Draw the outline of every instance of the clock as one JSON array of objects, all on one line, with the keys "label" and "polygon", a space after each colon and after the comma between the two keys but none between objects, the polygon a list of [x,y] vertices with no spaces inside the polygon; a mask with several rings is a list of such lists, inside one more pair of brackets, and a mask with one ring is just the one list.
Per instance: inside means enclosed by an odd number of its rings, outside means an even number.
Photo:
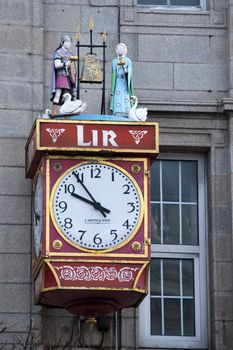
[{"label": "clock", "polygon": [[136,181],[130,173],[123,168],[111,162],[99,160],[84,161],[69,168],[56,182],[52,190],[50,204],[50,211],[53,223],[58,233],[67,241],[72,245],[76,246],[82,250],[93,250],[98,251],[105,250],[114,250],[127,243],[137,232],[142,222],[144,209],[143,199],[141,191]]},{"label": "clock", "polygon": [[33,220],[33,224],[34,244],[35,255],[37,259],[38,259],[40,251],[40,246],[42,231],[42,182],[41,173],[38,174],[35,184],[34,195],[34,199]]}]

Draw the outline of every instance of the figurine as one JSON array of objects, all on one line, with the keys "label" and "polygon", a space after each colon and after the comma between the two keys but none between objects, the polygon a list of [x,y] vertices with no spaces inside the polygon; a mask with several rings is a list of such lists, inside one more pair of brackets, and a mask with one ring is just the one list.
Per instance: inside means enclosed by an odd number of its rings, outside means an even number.
[{"label": "figurine", "polygon": [[147,118],[147,108],[137,108],[138,100],[139,99],[135,96],[132,96],[131,99],[133,102],[133,106],[130,108],[129,113],[128,115],[130,119],[138,121],[145,121]]},{"label": "figurine", "polygon": [[112,69],[111,90],[111,94],[110,109],[114,115],[124,116],[128,116],[129,111],[131,107],[131,98],[133,94],[132,77],[132,63],[130,59],[126,57],[127,51],[127,46],[123,43],[119,43],[116,47],[117,58],[112,61]]},{"label": "figurine", "polygon": [[71,96],[69,93],[65,93],[63,97],[64,101],[63,105],[60,108],[60,113],[63,114],[78,114],[82,112],[86,109],[86,102],[82,102],[81,100],[74,99],[76,100],[71,101]]},{"label": "figurine", "polygon": [[51,83],[51,96],[50,100],[51,100],[53,104],[52,109],[52,115],[58,114],[58,105],[60,105],[64,102],[62,100],[65,93],[70,93],[73,97],[73,88],[75,85],[75,66],[74,62],[71,62],[71,57],[73,54],[70,50],[72,44],[72,40],[69,35],[64,35],[61,40],[59,47],[54,51],[53,58],[52,66]]}]

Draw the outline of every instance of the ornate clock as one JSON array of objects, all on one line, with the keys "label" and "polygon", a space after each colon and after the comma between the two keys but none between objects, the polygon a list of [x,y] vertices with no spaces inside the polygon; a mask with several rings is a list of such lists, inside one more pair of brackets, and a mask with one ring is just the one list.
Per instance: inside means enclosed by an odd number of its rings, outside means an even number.
[{"label": "ornate clock", "polygon": [[85,161],[68,169],[57,181],[52,191],[50,207],[52,218],[57,231],[67,240],[80,248],[87,250],[113,250],[120,245],[126,244],[136,232],[142,221],[144,208],[143,200],[141,190],[131,174],[121,167],[106,161],[92,161]]},{"label": "ornate clock", "polygon": [[131,306],[137,306],[147,293],[147,283],[150,252],[149,186],[151,157],[158,153],[158,123],[150,123],[70,120],[47,120],[37,119],[32,129],[26,148],[26,176],[33,179],[33,208],[32,212],[34,257],[32,269],[33,273],[35,302],[38,304],[65,308],[71,312],[80,315],[92,315],[105,314]]}]

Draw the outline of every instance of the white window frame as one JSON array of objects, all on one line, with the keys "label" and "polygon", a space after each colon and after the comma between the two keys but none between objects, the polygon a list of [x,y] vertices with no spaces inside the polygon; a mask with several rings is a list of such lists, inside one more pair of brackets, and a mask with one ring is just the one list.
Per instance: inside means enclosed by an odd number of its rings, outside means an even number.
[{"label": "white window frame", "polygon": [[206,216],[206,188],[204,160],[203,155],[165,154],[159,156],[158,159],[165,160],[194,160],[198,161],[198,202],[199,246],[181,246],[154,244],[152,246],[152,258],[173,258],[180,259],[185,258],[194,260],[194,277],[195,299],[195,326],[196,334],[194,337],[180,336],[156,336],[150,334],[150,326],[151,322],[150,317],[150,284],[148,287],[148,294],[142,303],[139,308],[139,330],[140,348],[169,348],[208,349],[208,328],[207,324],[208,316],[207,281],[207,268],[208,254],[206,240],[206,227],[207,223]]},{"label": "white window frame", "polygon": [[[137,4],[137,6],[143,8],[150,8],[158,10],[178,10],[183,11],[188,10],[198,11],[202,11],[206,9],[206,0],[200,0],[200,6],[175,6],[169,5],[170,4],[170,0],[167,0],[168,2],[168,5],[160,5],[144,4]],[[137,0],[135,0],[136,2],[137,3]]]}]

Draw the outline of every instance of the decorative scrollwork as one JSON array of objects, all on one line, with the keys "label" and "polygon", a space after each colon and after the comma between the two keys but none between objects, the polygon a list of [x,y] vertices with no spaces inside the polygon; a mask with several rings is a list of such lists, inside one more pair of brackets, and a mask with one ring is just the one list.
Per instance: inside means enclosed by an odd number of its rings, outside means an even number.
[{"label": "decorative scrollwork", "polygon": [[66,129],[55,129],[47,128],[46,131],[48,132],[52,139],[53,143],[57,143],[56,142],[59,137],[65,130]]},{"label": "decorative scrollwork", "polygon": [[138,268],[124,267],[118,270],[114,267],[108,267],[92,266],[88,267],[84,266],[77,266],[73,267],[73,266],[66,265],[59,267],[55,266],[55,268],[59,273],[59,278],[64,280],[79,281],[106,281],[104,280],[111,281],[117,280],[120,282],[129,282],[135,278],[133,273],[140,269]]},{"label": "decorative scrollwork", "polygon": [[129,133],[132,134],[132,135],[134,139],[136,144],[139,144],[141,140],[144,136],[144,135],[148,133],[148,131],[133,130],[129,130]]}]

